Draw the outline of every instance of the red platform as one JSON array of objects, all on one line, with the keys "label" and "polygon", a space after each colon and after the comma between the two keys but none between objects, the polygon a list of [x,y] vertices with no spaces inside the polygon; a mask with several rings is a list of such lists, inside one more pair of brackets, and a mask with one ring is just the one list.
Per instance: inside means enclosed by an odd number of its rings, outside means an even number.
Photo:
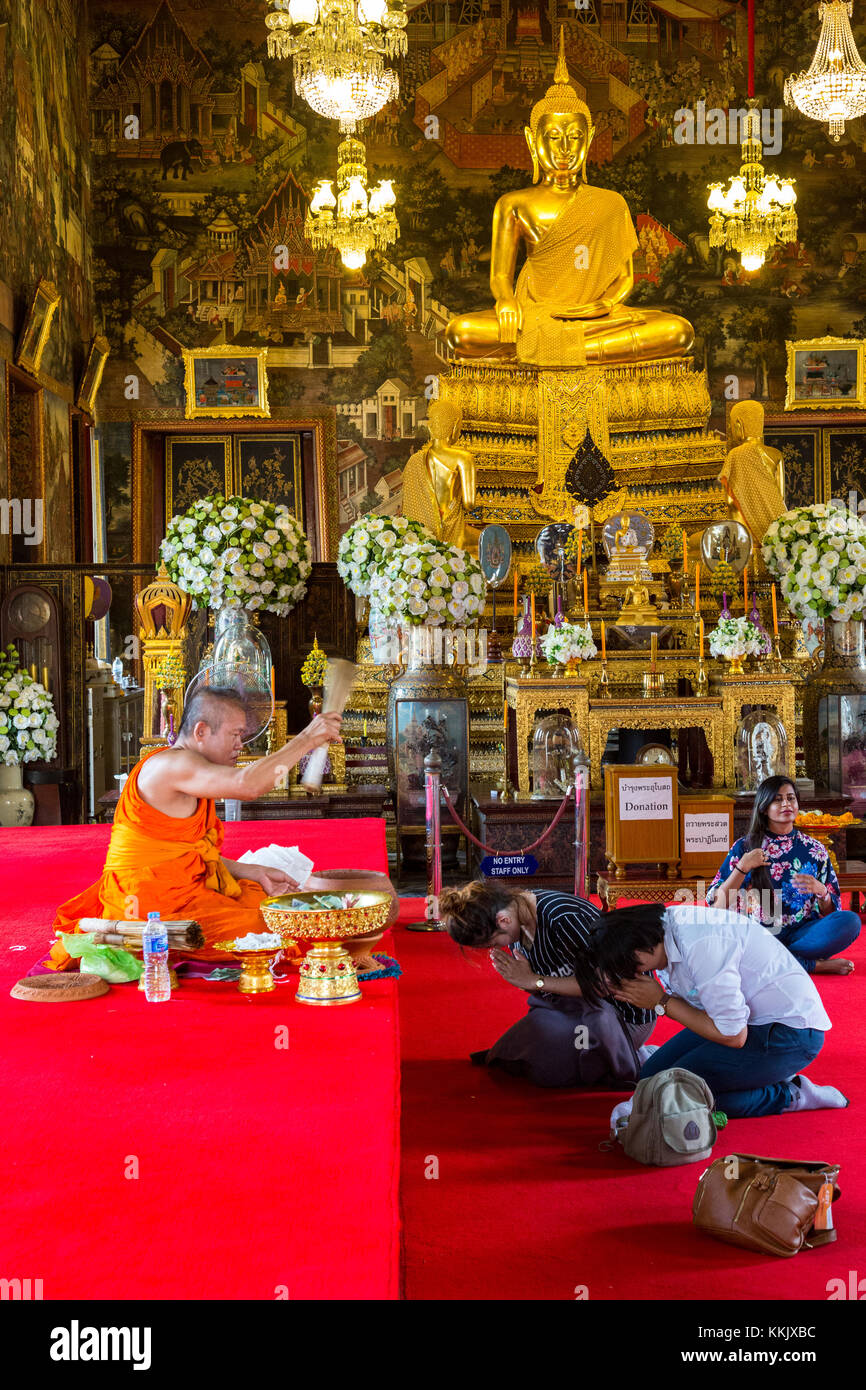
[{"label": "red platform", "polygon": [[[50,943],[54,906],[99,875],[110,827],[62,827],[0,831],[5,893],[0,938],[0,1026],[4,1042],[3,1274],[43,1280],[44,1299],[392,1299],[399,1296],[399,1058],[395,980],[364,984],[362,1002],[341,1008],[311,1008],[294,1002],[294,981],[262,997],[241,996],[233,983],[186,982],[165,1007],[150,1006],[132,985],[114,986],[106,996],[79,1004],[31,1004],[10,999],[9,989]],[[360,867],[388,871],[383,820],[230,823],[224,847],[229,858],[272,841],[301,847],[319,868]],[[286,1026],[289,1048],[275,1046]]]}]

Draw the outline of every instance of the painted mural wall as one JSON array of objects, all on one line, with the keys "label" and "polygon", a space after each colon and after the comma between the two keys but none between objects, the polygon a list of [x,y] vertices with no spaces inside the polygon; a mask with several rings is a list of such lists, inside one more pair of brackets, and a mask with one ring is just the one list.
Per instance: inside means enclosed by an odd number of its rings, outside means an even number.
[{"label": "painted mural wall", "polygon": [[69,409],[92,335],[92,271],[89,241],[90,191],[88,119],[86,89],[87,35],[85,7],[72,0],[0,0],[0,358],[11,362],[39,279],[51,280],[62,294],[35,382],[43,388],[38,396],[6,399],[6,367],[0,373],[0,493],[44,497],[46,553],[54,560],[73,560],[73,504]]},{"label": "painted mural wall", "polygon": [[[395,246],[352,275],[333,252],[314,252],[302,231],[313,183],[335,174],[338,132],[293,96],[290,65],[266,57],[265,0],[94,0],[90,14],[88,100],[94,175],[94,281],[102,323],[114,347],[98,410],[109,425],[109,530],[119,557],[128,516],[129,419],[140,413],[183,409],[182,348],[225,343],[268,348],[271,406],[337,410],[340,525],[371,508],[386,514],[401,509],[401,470],[423,429],[431,381],[446,368],[445,325],[457,311],[490,305],[488,237],[498,195],[532,177],[522,131],[529,109],[551,81],[554,57],[550,6],[526,2],[503,21],[497,4],[454,4],[420,6],[411,13],[408,57],[399,61],[401,101],[366,125],[370,180],[393,179],[402,236]],[[625,196],[639,232],[634,300],[677,308],[696,325],[696,361],[707,368],[718,428],[733,392],[778,404],[784,400],[785,339],[862,334],[866,320],[866,130],[858,120],[835,146],[819,125],[781,108],[784,76],[808,64],[818,35],[816,7],[765,0],[758,6],[756,89],[766,116],[767,170],[797,180],[800,237],[753,276],[708,244],[707,183],[728,178],[739,166],[738,136],[719,144],[712,114],[745,107],[745,4],[709,6],[719,17],[677,28],[631,0],[609,6],[592,2],[583,10],[561,4],[569,69],[595,115],[590,179]],[[789,445],[792,488],[810,492],[809,464]],[[862,439],[847,438],[851,466],[866,471]],[[686,142],[677,112],[705,112]],[[281,267],[273,262],[277,247],[289,248]]]}]

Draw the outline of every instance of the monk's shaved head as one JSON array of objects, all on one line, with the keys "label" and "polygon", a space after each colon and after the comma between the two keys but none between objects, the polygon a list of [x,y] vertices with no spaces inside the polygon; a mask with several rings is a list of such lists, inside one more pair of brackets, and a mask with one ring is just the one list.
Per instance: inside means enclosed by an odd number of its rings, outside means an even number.
[{"label": "monk's shaved head", "polygon": [[190,735],[199,721],[206,723],[212,732],[217,732],[228,715],[241,714],[246,722],[247,710],[243,697],[232,687],[211,686],[197,689],[186,703],[177,736]]}]

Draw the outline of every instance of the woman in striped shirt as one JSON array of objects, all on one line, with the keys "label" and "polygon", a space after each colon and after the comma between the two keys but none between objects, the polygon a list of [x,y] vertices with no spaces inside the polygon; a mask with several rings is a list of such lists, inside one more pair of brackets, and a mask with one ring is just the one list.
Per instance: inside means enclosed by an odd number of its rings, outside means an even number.
[{"label": "woman in striped shirt", "polygon": [[581,979],[592,984],[596,976],[592,934],[598,929],[600,913],[587,901],[556,890],[527,891],[488,881],[474,881],[461,888],[442,890],[439,899],[440,916],[453,940],[463,947],[488,950],[493,966],[505,981],[529,994],[529,1010],[490,1048],[471,1055],[476,1065],[497,1065],[540,1086],[593,1086],[621,1089],[633,1086],[648,1055],[644,1047],[656,1019],[652,1012],[626,1003],[601,1000],[591,1005],[582,997]]}]

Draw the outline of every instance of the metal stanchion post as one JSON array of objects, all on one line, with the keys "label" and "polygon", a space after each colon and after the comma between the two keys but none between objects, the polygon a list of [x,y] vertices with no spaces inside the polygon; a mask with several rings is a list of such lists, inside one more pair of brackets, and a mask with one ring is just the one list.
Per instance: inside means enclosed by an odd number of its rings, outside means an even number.
[{"label": "metal stanchion post", "polygon": [[575,781],[575,805],[574,809],[575,847],[574,895],[583,898],[587,896],[588,853],[589,847],[589,766],[577,756],[574,761]]},{"label": "metal stanchion post", "polygon": [[427,915],[424,921],[407,924],[407,929],[417,931],[440,932],[446,930],[438,918],[439,900],[442,884],[441,851],[441,806],[440,787],[442,764],[441,758],[435,750],[431,750],[424,759],[426,804],[426,858],[427,880]]}]

